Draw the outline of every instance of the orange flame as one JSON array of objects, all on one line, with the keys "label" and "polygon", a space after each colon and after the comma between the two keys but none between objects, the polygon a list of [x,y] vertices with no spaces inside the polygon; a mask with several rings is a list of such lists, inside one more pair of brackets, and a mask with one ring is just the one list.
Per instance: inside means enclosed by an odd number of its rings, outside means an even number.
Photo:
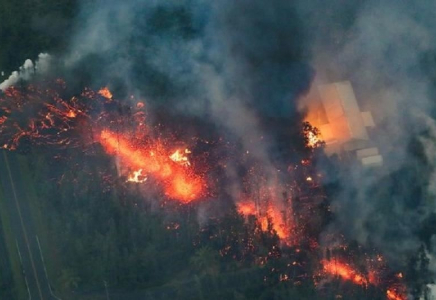
[{"label": "orange flame", "polygon": [[77,113],[72,110],[71,110],[65,115],[69,118],[75,118],[77,115]]},{"label": "orange flame", "polygon": [[254,202],[248,202],[242,201],[244,202],[239,202],[236,204],[238,212],[244,216],[253,215],[255,215],[257,210],[256,209]]},{"label": "orange flame", "polygon": [[101,88],[98,92],[98,94],[99,94],[105,98],[111,100],[113,96],[109,89],[106,87]]},{"label": "orange flame", "polygon": [[388,299],[391,300],[406,300],[407,298],[407,296],[403,295],[392,289],[388,289],[386,293]]},{"label": "orange flame", "polygon": [[[267,218],[271,219],[273,229],[276,231],[278,236],[283,240],[289,240],[291,232],[290,228],[287,226],[286,222],[282,213],[277,206],[269,205],[267,212]],[[266,225],[263,229],[267,231],[267,222],[264,221],[263,223],[264,227]]]},{"label": "orange flame", "polygon": [[327,273],[336,276],[338,276],[344,280],[352,281],[354,283],[360,285],[367,285],[368,283],[367,279],[364,276],[347,264],[335,261],[332,261],[324,260],[320,262],[323,264],[324,270]]},{"label": "orange flame", "polygon": [[130,174],[127,179],[126,182],[130,182],[141,183],[145,182],[147,179],[147,177],[142,174],[142,169],[137,170],[139,171],[134,171],[133,174]]},{"label": "orange flame", "polygon": [[183,154],[181,151],[182,150],[177,150],[172,154],[169,157],[171,160],[182,165],[189,166],[190,166],[190,163],[187,156],[184,154],[188,154],[192,152],[188,149],[185,149]]},{"label": "orange flame", "polygon": [[282,213],[279,208],[271,204],[269,204],[265,215],[260,215],[257,210],[254,201],[241,201],[236,204],[238,212],[244,216],[253,215],[257,215],[262,231],[267,232],[270,220],[272,224],[272,229],[276,232],[279,238],[285,242],[288,243],[291,236],[291,230],[287,224]]},{"label": "orange flame", "polygon": [[109,130],[102,130],[99,140],[107,153],[114,155],[118,155],[123,163],[128,166],[135,169],[141,169],[143,173],[150,174],[160,181],[163,186],[165,193],[169,198],[177,200],[183,203],[188,203],[199,198],[204,193],[204,189],[206,185],[203,178],[195,173],[190,169],[181,166],[170,159],[163,144],[159,141],[155,141],[150,145],[142,149],[135,149],[127,139],[123,136],[119,136]]},{"label": "orange flame", "polygon": [[314,133],[311,131],[309,131],[306,136],[307,140],[307,145],[311,148],[315,148],[320,141],[321,141],[319,137]]},{"label": "orange flame", "polygon": [[[374,271],[369,271],[368,277],[367,277],[355,270],[348,264],[340,262],[333,260],[330,261],[326,260],[322,260],[323,267],[325,272],[331,275],[338,276],[344,280],[351,281],[357,285],[366,286],[369,284],[378,285],[379,281]],[[405,288],[402,284],[397,284],[387,289],[386,294],[388,300],[405,300],[408,298],[405,294]]]}]

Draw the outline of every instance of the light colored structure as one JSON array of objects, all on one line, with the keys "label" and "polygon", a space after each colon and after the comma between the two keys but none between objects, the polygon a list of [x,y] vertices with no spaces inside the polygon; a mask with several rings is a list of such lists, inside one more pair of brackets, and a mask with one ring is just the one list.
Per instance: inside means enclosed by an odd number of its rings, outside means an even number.
[{"label": "light colored structure", "polygon": [[316,112],[308,112],[312,117],[308,120],[315,126],[319,128],[323,139],[326,143],[325,151],[329,155],[347,153],[354,156],[365,166],[377,166],[383,164],[383,159],[378,150],[371,142],[368,132],[368,128],[376,127],[370,111],[361,112],[352,87],[349,81],[331,83],[317,86],[317,94],[320,104],[314,105]]}]

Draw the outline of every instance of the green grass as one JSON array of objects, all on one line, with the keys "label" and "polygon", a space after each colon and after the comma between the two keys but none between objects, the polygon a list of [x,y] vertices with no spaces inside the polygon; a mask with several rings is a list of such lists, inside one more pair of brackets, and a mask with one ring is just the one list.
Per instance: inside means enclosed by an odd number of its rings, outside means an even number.
[{"label": "green grass", "polygon": [[20,155],[17,156],[20,167],[21,178],[23,181],[26,187],[25,193],[32,215],[33,222],[37,232],[48,275],[49,281],[52,287],[56,287],[56,279],[59,273],[58,267],[59,263],[57,257],[57,251],[55,243],[50,236],[45,217],[43,214],[43,208],[39,200],[35,189],[35,185],[30,172],[27,157]]},{"label": "green grass", "polygon": [[12,270],[13,278],[15,285],[16,292],[18,299],[26,299],[28,296],[27,290],[22,272],[20,261],[16,246],[16,241],[12,232],[9,216],[7,213],[6,201],[7,201],[3,195],[2,190],[0,185],[0,216],[2,224],[4,236],[8,252],[10,262]]}]

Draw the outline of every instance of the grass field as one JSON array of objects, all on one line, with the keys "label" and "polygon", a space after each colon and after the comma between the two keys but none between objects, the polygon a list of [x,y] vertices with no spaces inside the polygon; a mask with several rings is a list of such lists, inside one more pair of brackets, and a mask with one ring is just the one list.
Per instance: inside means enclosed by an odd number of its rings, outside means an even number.
[{"label": "grass field", "polygon": [[0,185],[0,215],[2,231],[4,235],[4,242],[5,242],[14,283],[14,287],[13,292],[17,297],[17,299],[26,299],[28,295],[23,275],[18,252],[16,246],[16,241],[12,233],[11,225],[8,214],[7,215],[6,201],[9,201],[3,195],[2,190]]},{"label": "grass field", "polygon": [[59,264],[57,260],[57,250],[55,246],[55,242],[51,239],[48,229],[46,219],[43,212],[43,208],[36,192],[35,185],[31,175],[31,171],[29,168],[29,162],[27,157],[20,155],[19,154],[18,159],[20,167],[21,178],[25,184],[26,188],[25,195],[31,209],[32,217],[38,236],[48,275],[49,281],[53,288],[56,287],[56,279],[59,273],[58,268]]}]

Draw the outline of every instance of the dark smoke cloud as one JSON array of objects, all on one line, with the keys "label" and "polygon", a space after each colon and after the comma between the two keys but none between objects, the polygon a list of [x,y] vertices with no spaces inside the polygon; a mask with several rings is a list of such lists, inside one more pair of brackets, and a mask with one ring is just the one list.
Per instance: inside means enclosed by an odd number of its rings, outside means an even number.
[{"label": "dark smoke cloud", "polygon": [[424,228],[426,223],[434,219],[435,209],[435,109],[435,87],[434,74],[436,51],[435,16],[436,2],[423,0],[411,2],[403,1],[335,1],[315,7],[310,4],[298,6],[305,20],[306,28],[311,28],[313,64],[317,72],[317,79],[320,83],[347,80],[352,82],[359,102],[363,110],[372,110],[378,126],[374,133],[374,139],[384,156],[385,163],[382,170],[363,170],[353,166],[340,181],[341,189],[332,201],[338,218],[330,230],[344,232],[361,243],[377,247],[392,260],[404,265],[406,258],[417,251],[421,244],[426,244],[429,257],[434,260],[435,249],[428,241],[436,232],[435,228]]},{"label": "dark smoke cloud", "polygon": [[266,6],[264,1],[221,1],[214,8],[216,16],[213,23],[213,32],[214,42],[221,51],[222,55],[219,60],[224,68],[223,72],[227,80],[231,92],[239,98],[251,103],[255,109],[274,117],[281,117],[289,119],[295,117],[295,98],[309,88],[312,73],[308,62],[309,56],[306,47],[305,35],[294,5],[290,2],[274,0],[269,2]]},{"label": "dark smoke cloud", "polygon": [[195,69],[196,62],[200,60],[199,56],[204,54],[202,38],[202,32],[204,25],[201,20],[201,13],[195,10],[201,10],[200,4],[196,6],[190,1],[107,1],[90,3],[84,2],[77,24],[76,34],[72,41],[71,50],[66,59],[67,66],[87,73],[91,79],[99,84],[107,82],[123,87],[125,93],[136,93],[149,98],[153,102],[186,99],[193,95],[194,82],[198,82],[199,75]]},{"label": "dark smoke cloud", "polygon": [[[277,0],[271,2],[267,5],[262,1],[222,1],[212,4],[205,1],[134,1],[111,1],[102,3],[84,4],[70,52],[66,59],[66,65],[82,67],[101,81],[116,78],[121,79],[131,92],[137,91],[150,98],[166,98],[165,101],[177,100],[184,109],[183,102],[188,102],[193,111],[198,110],[203,113],[211,101],[208,89],[204,84],[210,71],[214,73],[222,80],[226,98],[237,97],[261,115],[267,114],[274,117],[292,118],[296,115],[295,98],[309,88],[312,73],[308,60],[304,33],[299,25],[300,21],[294,6]],[[160,99],[149,99],[156,102]]]},{"label": "dark smoke cloud", "polygon": [[[340,190],[332,200],[337,217],[328,231],[343,233],[365,245],[376,247],[399,265],[425,242],[430,259],[434,259],[435,248],[432,230],[423,233],[424,226],[435,213],[435,134],[434,111],[435,21],[436,2],[429,0],[407,1],[286,1],[274,0],[266,2],[261,0],[219,1],[191,0],[141,1],[137,0],[113,1],[84,1],[69,52],[64,56],[65,66],[70,72],[69,82],[76,80],[100,86],[108,84],[117,96],[128,99],[131,94],[144,98],[155,111],[163,110],[199,117],[214,123],[223,133],[230,134],[261,162],[274,182],[277,166],[274,158],[275,146],[287,135],[283,134],[301,122],[301,116],[297,109],[297,99],[307,91],[315,73],[317,82],[351,81],[362,108],[373,112],[378,126],[374,139],[386,159],[383,169],[377,171],[365,170],[352,166],[340,180]],[[228,192],[236,197],[241,187],[234,181]],[[238,171],[229,167],[227,176],[237,179]]]},{"label": "dark smoke cloud", "polygon": [[[144,98],[153,111],[166,111],[176,114],[192,115],[213,123],[224,134],[242,145],[242,150],[250,152],[263,166],[267,177],[272,178],[270,184],[274,184],[277,170],[276,156],[270,154],[276,152],[276,146],[286,133],[299,126],[301,119],[296,107],[298,96],[308,90],[313,74],[306,45],[305,35],[298,15],[294,5],[277,0],[271,1],[266,6],[264,1],[220,1],[214,2],[198,0],[172,1],[129,1],[84,2],[77,24],[77,30],[71,44],[71,50],[65,58],[67,68],[72,69],[86,82],[90,79],[96,86],[109,84],[116,95],[127,97],[131,94]],[[239,195],[239,180],[234,180],[234,185],[228,188],[231,195]],[[227,170],[229,178],[237,176],[238,172],[230,166]],[[280,120],[271,123],[271,119]]]}]

